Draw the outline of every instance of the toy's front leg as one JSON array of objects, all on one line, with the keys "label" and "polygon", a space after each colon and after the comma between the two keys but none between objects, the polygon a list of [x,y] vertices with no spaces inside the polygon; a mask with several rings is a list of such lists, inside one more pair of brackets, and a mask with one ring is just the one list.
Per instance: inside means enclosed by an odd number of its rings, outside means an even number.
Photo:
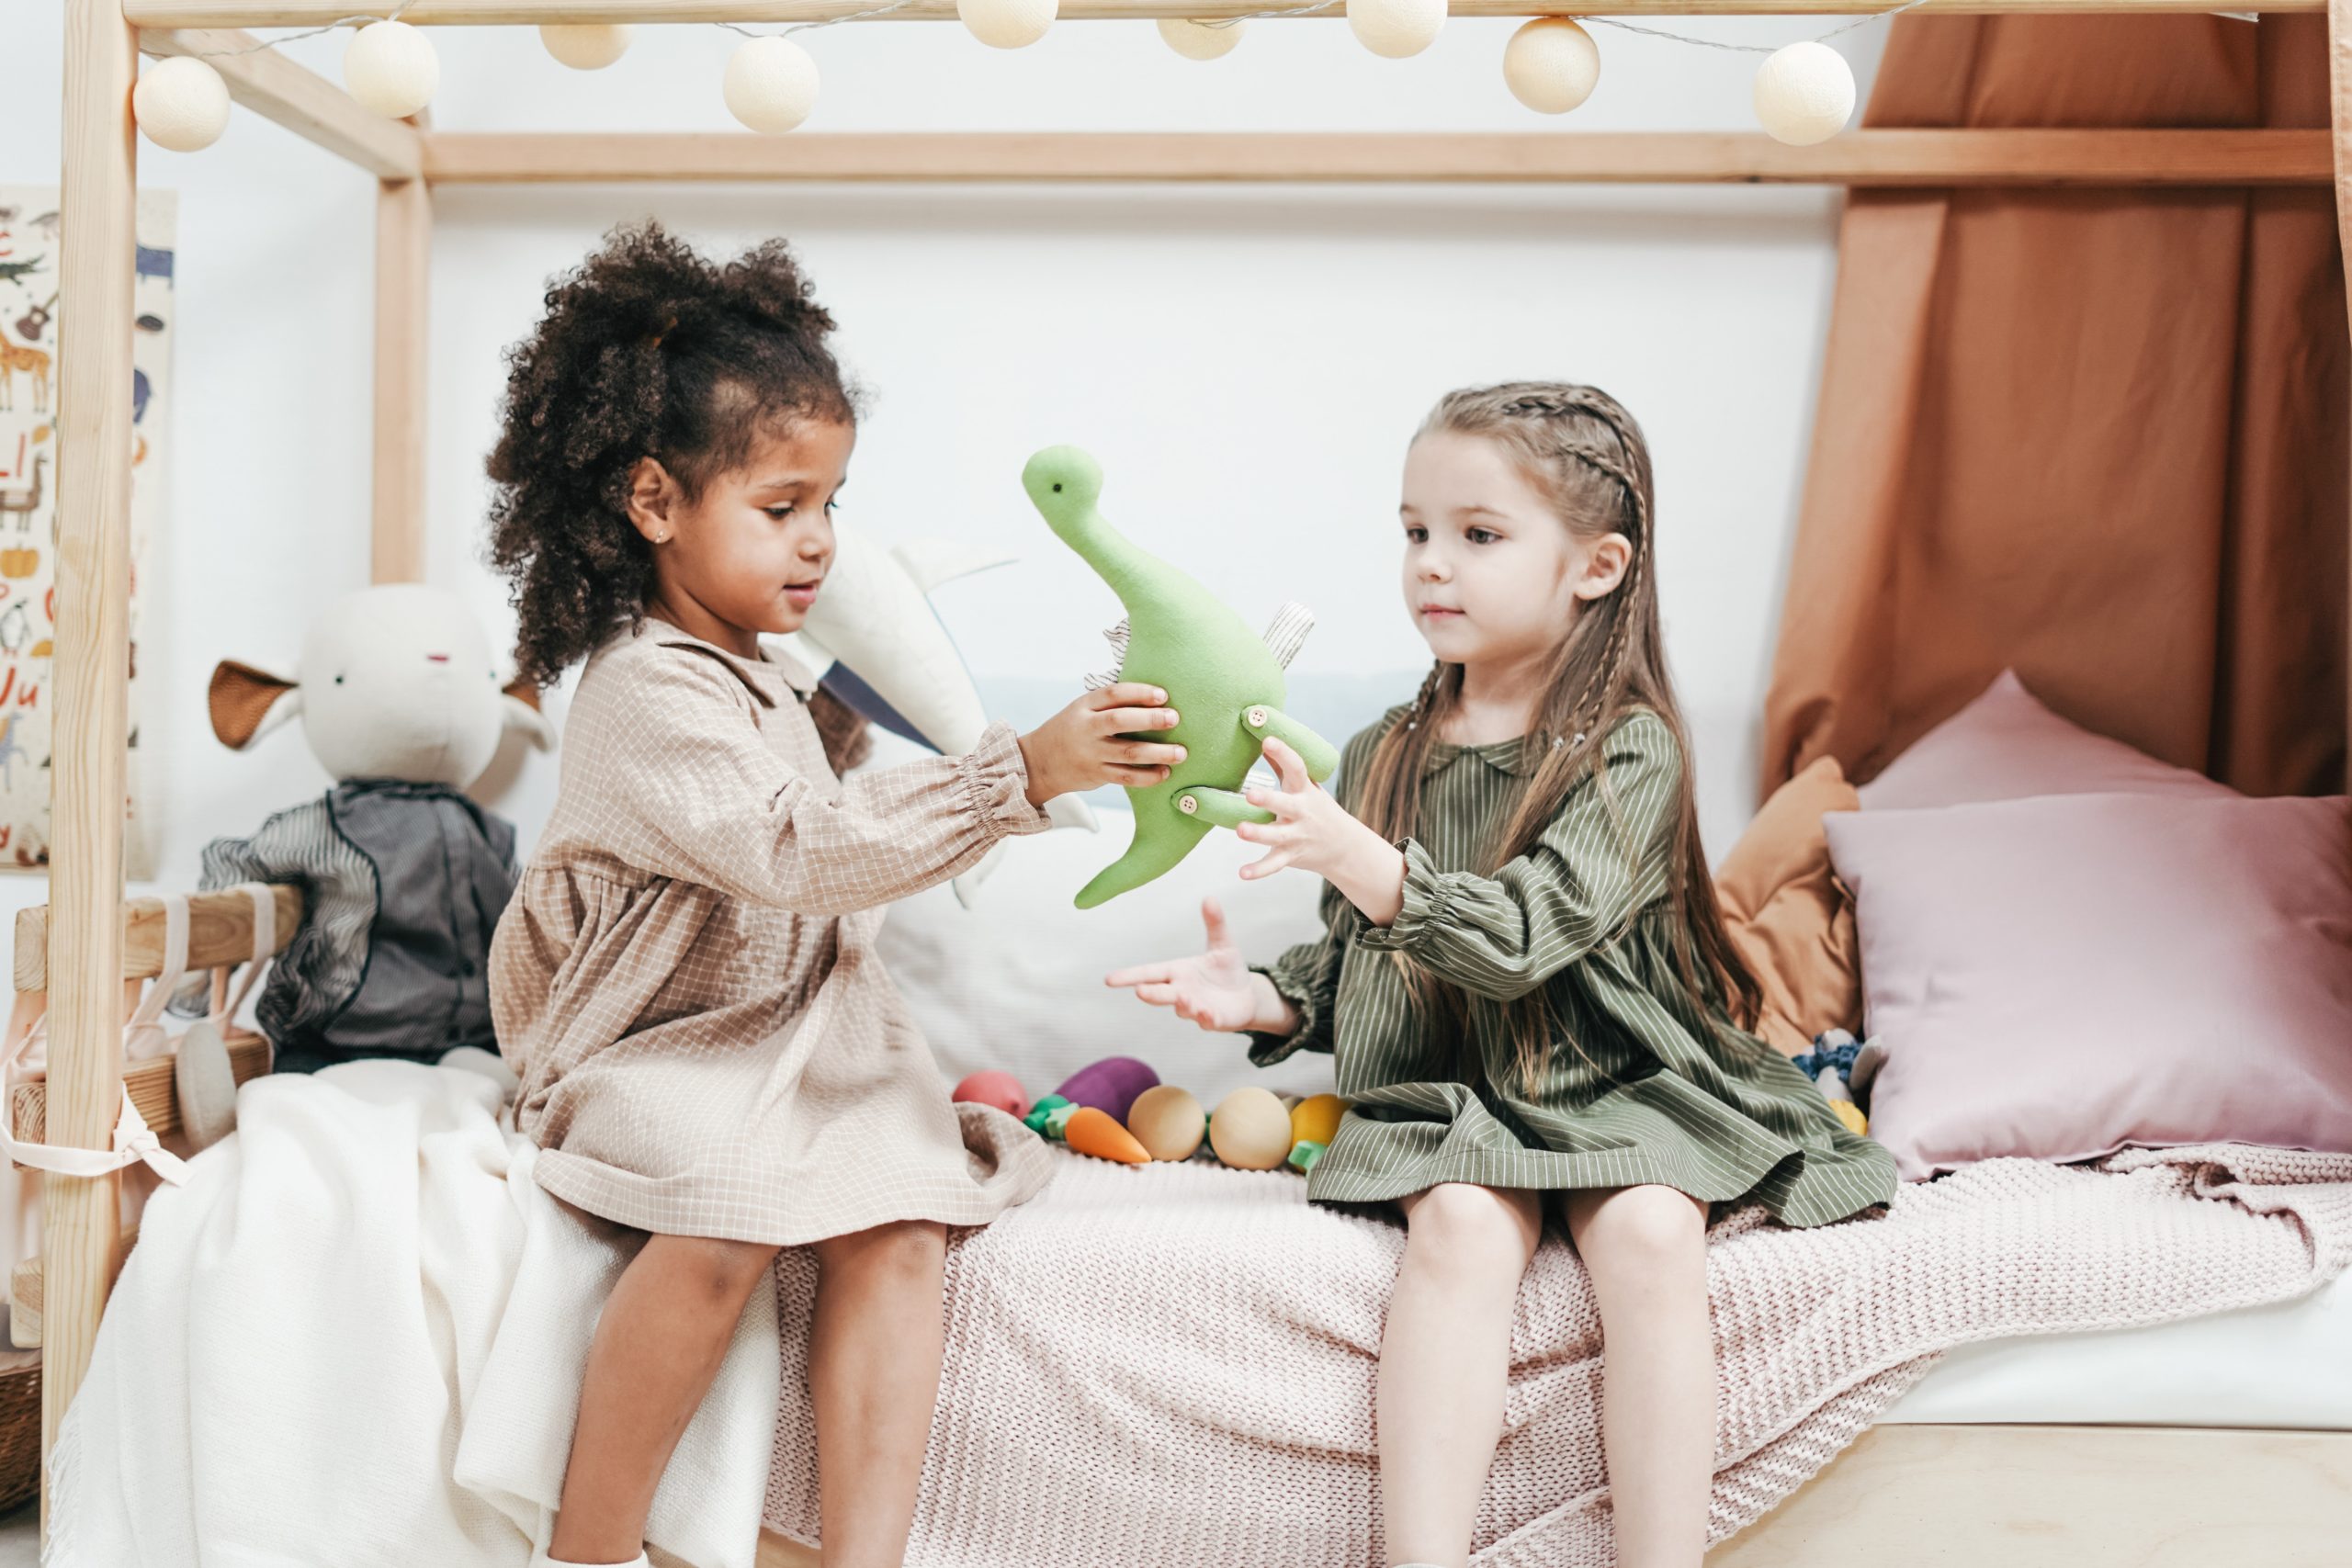
[{"label": "toy's front leg", "polygon": [[1311,780],[1320,784],[1337,770],[1340,759],[1339,750],[1310,728],[1275,708],[1261,704],[1243,710],[1242,725],[1262,742],[1269,735],[1282,739],[1298,753]]},{"label": "toy's front leg", "polygon": [[1230,829],[1244,822],[1269,823],[1276,819],[1272,811],[1251,805],[1238,792],[1204,786],[1191,786],[1179,791],[1172,798],[1172,805],[1178,812],[1202,822]]}]

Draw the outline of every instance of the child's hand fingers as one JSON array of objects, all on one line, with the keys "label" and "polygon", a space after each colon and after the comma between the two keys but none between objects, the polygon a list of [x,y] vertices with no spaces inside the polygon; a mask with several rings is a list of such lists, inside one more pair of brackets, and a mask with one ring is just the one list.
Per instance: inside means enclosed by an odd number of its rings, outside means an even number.
[{"label": "child's hand fingers", "polygon": [[1176,709],[1161,706],[1121,706],[1100,710],[1091,720],[1097,733],[1106,735],[1148,732],[1174,728],[1182,719]]},{"label": "child's hand fingers", "polygon": [[1298,753],[1278,737],[1269,736],[1262,746],[1263,753],[1275,768],[1285,793],[1301,794],[1312,788],[1313,784]]},{"label": "child's hand fingers", "polygon": [[1078,700],[1083,706],[1097,710],[1105,710],[1123,707],[1153,708],[1163,706],[1168,700],[1164,689],[1148,682],[1120,682],[1087,694]]},{"label": "child's hand fingers", "polygon": [[1287,821],[1298,818],[1304,811],[1302,796],[1261,784],[1250,784],[1243,790],[1243,796],[1250,804],[1272,811],[1280,820]]},{"label": "child's hand fingers", "polygon": [[1296,844],[1298,837],[1297,829],[1278,820],[1274,823],[1242,822],[1234,829],[1236,836],[1251,842],[1289,847]]},{"label": "child's hand fingers", "polygon": [[1145,788],[1166,781],[1170,776],[1170,769],[1161,765],[1133,765],[1112,763],[1107,765],[1102,781],[1131,788]]},{"label": "child's hand fingers", "polygon": [[1105,976],[1105,985],[1114,987],[1129,987],[1156,982],[1164,983],[1172,979],[1173,965],[1170,962],[1129,966],[1114,971]]},{"label": "child's hand fingers", "polygon": [[1186,748],[1177,744],[1140,741],[1115,741],[1108,743],[1107,750],[1110,759],[1120,763],[1136,766],[1150,765],[1171,766],[1184,761],[1187,754]]},{"label": "child's hand fingers", "polygon": [[1208,948],[1214,950],[1232,945],[1226,919],[1219,904],[1212,896],[1203,899],[1202,912]]},{"label": "child's hand fingers", "polygon": [[1255,880],[1289,867],[1295,859],[1295,850],[1289,848],[1275,849],[1259,861],[1246,864],[1240,868],[1239,874],[1243,879]]},{"label": "child's hand fingers", "polygon": [[1177,1004],[1179,994],[1177,987],[1171,984],[1159,983],[1141,986],[1136,991],[1136,996],[1142,1000],[1151,1005],[1173,1007]]}]

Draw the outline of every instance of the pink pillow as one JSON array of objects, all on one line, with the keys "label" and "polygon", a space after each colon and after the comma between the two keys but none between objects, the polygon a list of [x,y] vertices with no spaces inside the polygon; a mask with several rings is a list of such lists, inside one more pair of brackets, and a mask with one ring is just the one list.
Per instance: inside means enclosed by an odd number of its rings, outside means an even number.
[{"label": "pink pillow", "polygon": [[1868,1039],[1887,1053],[1873,1083],[1870,1124],[1910,1180],[2005,1155],[2075,1162],[2124,1147],[2223,1140],[2352,1152],[2352,822],[2346,800],[2077,794],[1922,811],[1842,812],[1824,818],[1834,864],[1856,898]]},{"label": "pink pillow", "polygon": [[2232,797],[2237,793],[2199,773],[2164,763],[2122,742],[2086,730],[2055,714],[2030,693],[2013,671],[2006,671],[1971,704],[1916,741],[1858,793],[1865,811],[1951,806],[2037,795],[2107,793]]}]

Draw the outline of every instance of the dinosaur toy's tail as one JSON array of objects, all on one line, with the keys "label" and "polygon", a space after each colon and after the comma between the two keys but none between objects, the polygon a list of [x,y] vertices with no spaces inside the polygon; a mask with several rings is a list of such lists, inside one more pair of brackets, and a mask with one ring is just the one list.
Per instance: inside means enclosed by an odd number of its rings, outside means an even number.
[{"label": "dinosaur toy's tail", "polygon": [[1138,831],[1125,854],[1099,872],[1077,895],[1074,903],[1078,908],[1091,908],[1160,875],[1179,863],[1210,829],[1211,823],[1196,819],[1182,819],[1158,825],[1154,830]]}]

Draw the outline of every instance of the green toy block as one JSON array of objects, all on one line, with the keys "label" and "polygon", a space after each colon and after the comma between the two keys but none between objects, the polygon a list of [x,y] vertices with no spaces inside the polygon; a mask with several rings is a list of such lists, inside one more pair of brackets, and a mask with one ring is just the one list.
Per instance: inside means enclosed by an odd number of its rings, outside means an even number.
[{"label": "green toy block", "polygon": [[[1134,839],[1125,854],[1089,882],[1074,898],[1078,908],[1091,908],[1150,881],[1179,863],[1213,825],[1272,818],[1240,799],[1237,792],[1262,750],[1262,734],[1276,734],[1296,749],[1317,784],[1337,769],[1338,749],[1279,711],[1285,696],[1284,658],[1191,575],[1132,544],[1096,510],[1103,477],[1098,463],[1080,448],[1056,446],[1035,454],[1023,469],[1023,486],[1050,527],[1105,581],[1126,608],[1128,630],[1119,680],[1151,683],[1165,690],[1181,720],[1174,729],[1136,738],[1182,744],[1188,756],[1161,784],[1129,790],[1136,822]],[[1194,809],[1181,807],[1188,795]]]}]

